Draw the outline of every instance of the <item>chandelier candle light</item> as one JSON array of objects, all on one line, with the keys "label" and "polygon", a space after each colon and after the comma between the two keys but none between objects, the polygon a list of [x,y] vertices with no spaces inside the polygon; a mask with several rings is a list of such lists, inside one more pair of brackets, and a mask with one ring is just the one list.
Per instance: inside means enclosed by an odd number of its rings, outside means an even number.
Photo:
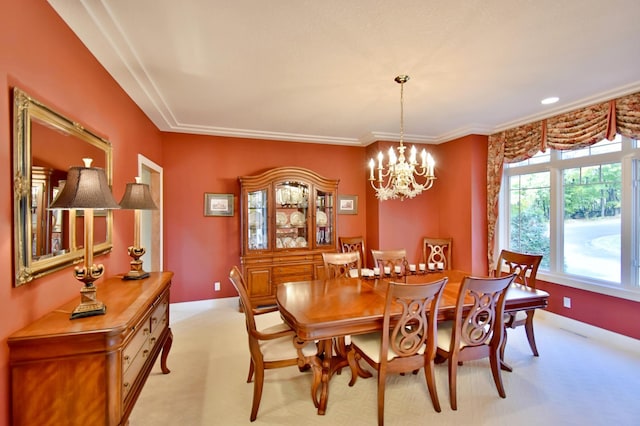
[{"label": "chandelier candle light", "polygon": [[[369,162],[370,174],[369,180],[376,193],[377,198],[381,200],[413,198],[422,192],[431,188],[435,180],[434,169],[435,162],[432,156],[424,148],[421,152],[421,162],[418,167],[416,146],[411,147],[408,163],[404,153],[406,148],[403,143],[404,136],[403,91],[404,84],[410,79],[408,75],[399,75],[394,80],[401,85],[400,110],[400,138],[397,157],[393,147],[389,148],[387,169],[383,167],[384,154],[380,151],[377,156],[378,167],[376,169],[373,157]],[[423,183],[417,182],[416,178],[425,178]],[[374,172],[377,170],[377,179]]]},{"label": "chandelier candle light", "polygon": [[146,278],[150,274],[142,269],[143,261],[139,259],[145,254],[145,249],[141,247],[140,236],[140,228],[141,210],[157,210],[157,207],[152,198],[149,186],[140,182],[140,177],[135,177],[136,182],[127,184],[124,195],[120,203],[120,208],[125,209],[134,210],[134,241],[133,246],[128,247],[128,253],[133,259],[130,263],[131,267],[130,271],[123,275],[123,280],[134,280]]},{"label": "chandelier candle light", "polygon": [[71,315],[71,319],[106,314],[106,306],[96,298],[97,288],[93,285],[95,281],[103,275],[104,269],[103,264],[93,265],[93,239],[94,209],[120,209],[110,190],[104,169],[91,167],[92,158],[84,158],[85,167],[71,167],[68,172],[65,185],[62,190],[49,208],[74,211],[83,209],[84,215],[84,266],[75,268],[74,275],[77,280],[83,282],[84,286],[81,290],[81,303],[74,310]]}]

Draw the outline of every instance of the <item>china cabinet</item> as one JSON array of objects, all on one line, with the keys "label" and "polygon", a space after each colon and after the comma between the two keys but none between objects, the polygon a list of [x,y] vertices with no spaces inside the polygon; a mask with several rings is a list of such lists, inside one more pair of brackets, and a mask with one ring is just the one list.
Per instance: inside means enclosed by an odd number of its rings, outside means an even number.
[{"label": "china cabinet", "polygon": [[241,191],[242,252],[241,261],[249,295],[254,306],[274,304],[277,285],[283,282],[316,279],[322,272],[322,252],[337,252],[336,221],[336,205],[338,180],[325,178],[308,169],[293,167],[283,167],[269,170],[259,175],[240,177]]}]

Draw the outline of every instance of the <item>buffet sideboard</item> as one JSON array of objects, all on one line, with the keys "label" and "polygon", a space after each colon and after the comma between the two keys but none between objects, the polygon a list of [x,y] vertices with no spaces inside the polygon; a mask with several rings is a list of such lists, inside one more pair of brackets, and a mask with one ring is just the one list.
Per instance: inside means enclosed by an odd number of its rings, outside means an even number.
[{"label": "buffet sideboard", "polygon": [[71,320],[69,315],[80,300],[75,299],[50,312],[9,337],[10,361],[11,421],[13,425],[125,425],[137,399],[157,358],[161,353],[161,368],[164,375],[169,373],[166,362],[173,338],[169,323],[169,293],[173,272],[152,272],[147,279],[123,281],[121,276],[112,277],[97,283],[98,297],[107,307],[107,314]]}]

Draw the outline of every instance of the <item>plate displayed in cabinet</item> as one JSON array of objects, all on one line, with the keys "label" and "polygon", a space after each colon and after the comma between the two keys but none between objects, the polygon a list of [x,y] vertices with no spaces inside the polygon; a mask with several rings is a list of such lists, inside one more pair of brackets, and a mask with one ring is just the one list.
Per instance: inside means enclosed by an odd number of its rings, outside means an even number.
[{"label": "plate displayed in cabinet", "polygon": [[327,224],[328,219],[326,213],[323,212],[319,210],[316,213],[316,224],[319,226],[326,226]]},{"label": "plate displayed in cabinet", "polygon": [[285,226],[288,222],[288,217],[286,213],[282,212],[277,212],[276,215],[276,224],[280,226]]},{"label": "plate displayed in cabinet", "polygon": [[294,212],[290,215],[289,220],[292,226],[303,226],[305,223],[305,217],[303,213],[298,211]]},{"label": "plate displayed in cabinet", "polygon": [[295,241],[296,246],[299,247],[307,247],[307,242],[305,238],[303,237],[297,237]]}]

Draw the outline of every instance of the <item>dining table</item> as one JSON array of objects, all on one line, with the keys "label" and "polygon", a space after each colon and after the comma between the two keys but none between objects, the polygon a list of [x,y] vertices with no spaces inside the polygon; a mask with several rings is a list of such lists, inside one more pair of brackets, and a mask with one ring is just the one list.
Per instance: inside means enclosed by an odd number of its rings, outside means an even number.
[{"label": "dining table", "polygon": [[[388,285],[390,281],[412,284],[433,282],[446,277],[448,280],[438,305],[438,321],[452,319],[460,286],[465,276],[472,276],[468,272],[457,270],[438,271],[403,275],[386,275],[374,277],[337,278],[279,283],[276,293],[276,301],[283,319],[295,332],[299,343],[314,341],[318,347],[318,365],[322,370],[318,383],[315,379],[312,385],[312,399],[319,415],[325,415],[329,392],[329,381],[333,374],[348,366],[355,367],[348,362],[347,346],[334,342],[344,342],[345,336],[373,332],[382,328],[386,295]],[[538,309],[547,307],[549,295],[546,291],[534,289],[518,284],[512,284],[507,290],[505,312]],[[371,373],[356,365],[355,373],[362,377],[371,377]],[[509,366],[502,360],[503,368],[509,370]]]}]

